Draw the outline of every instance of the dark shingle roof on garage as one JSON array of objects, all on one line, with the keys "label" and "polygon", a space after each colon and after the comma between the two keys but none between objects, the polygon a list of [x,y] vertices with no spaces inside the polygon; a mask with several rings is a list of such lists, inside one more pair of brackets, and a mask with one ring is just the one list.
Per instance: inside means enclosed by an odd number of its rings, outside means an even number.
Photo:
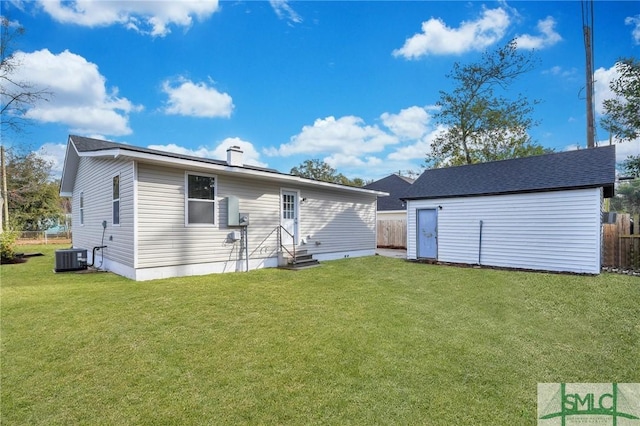
[{"label": "dark shingle roof on garage", "polygon": [[367,185],[363,188],[381,191],[389,193],[389,196],[382,196],[377,198],[377,210],[380,211],[406,210],[406,204],[399,198],[404,194],[408,187],[412,184],[414,180],[410,178],[393,174]]},{"label": "dark shingle roof on garage", "polygon": [[606,198],[613,196],[615,177],[615,146],[604,147],[571,151],[514,159],[446,168],[426,170],[407,190],[402,196],[403,199],[424,199],[550,191],[602,187]]}]

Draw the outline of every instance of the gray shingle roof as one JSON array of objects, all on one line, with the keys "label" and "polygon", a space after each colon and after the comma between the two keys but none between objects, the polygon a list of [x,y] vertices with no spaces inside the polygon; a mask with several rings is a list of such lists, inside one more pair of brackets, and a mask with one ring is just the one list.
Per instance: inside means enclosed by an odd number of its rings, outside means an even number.
[{"label": "gray shingle roof", "polygon": [[413,179],[393,174],[364,186],[364,188],[388,192],[389,196],[378,197],[377,202],[377,211],[406,210],[406,205],[400,198],[412,183]]},{"label": "gray shingle roof", "polygon": [[571,151],[500,161],[446,168],[426,170],[407,190],[402,196],[403,199],[424,199],[501,194],[535,192],[584,188],[603,187],[605,197],[613,196],[615,177],[615,146],[604,147]]},{"label": "gray shingle roof", "polygon": [[[78,152],[93,152],[114,149],[121,149],[135,152],[152,154],[166,157],[198,161],[211,164],[222,165],[227,165],[226,161],[186,155],[151,149],[138,147],[131,145],[72,135],[69,136]],[[274,169],[246,165],[241,166],[248,169],[264,171],[274,173],[281,173]]]}]

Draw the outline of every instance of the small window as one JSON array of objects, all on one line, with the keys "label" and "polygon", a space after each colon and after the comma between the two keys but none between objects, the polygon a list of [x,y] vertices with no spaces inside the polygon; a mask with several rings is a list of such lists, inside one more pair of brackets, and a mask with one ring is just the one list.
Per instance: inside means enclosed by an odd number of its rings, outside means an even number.
[{"label": "small window", "polygon": [[283,219],[295,219],[295,195],[291,194],[283,194],[282,196],[283,206],[282,211]]},{"label": "small window", "polygon": [[120,208],[119,179],[119,175],[113,177],[113,186],[112,190],[113,194],[113,219],[112,221],[113,225],[119,225],[120,221]]},{"label": "small window", "polygon": [[80,206],[79,210],[80,218],[80,225],[84,225],[84,196],[83,192],[80,192]]},{"label": "small window", "polygon": [[215,185],[216,181],[216,177],[203,175],[187,174],[187,187],[186,218],[187,225],[215,225],[215,203],[216,189]]}]

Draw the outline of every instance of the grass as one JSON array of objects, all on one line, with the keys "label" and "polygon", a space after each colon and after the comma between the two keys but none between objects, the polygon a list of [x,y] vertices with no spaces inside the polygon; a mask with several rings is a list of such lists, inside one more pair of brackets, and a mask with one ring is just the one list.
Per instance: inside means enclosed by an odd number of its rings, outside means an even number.
[{"label": "grass", "polygon": [[640,382],[640,279],[610,273],[592,277],[449,267],[410,263],[397,259],[374,257],[325,262],[322,267],[296,272],[271,269],[242,273],[135,282],[108,273],[86,274],[53,274],[53,246],[32,248],[46,253],[23,264],[1,266],[1,418],[2,425],[143,424],[535,424],[537,382]]}]

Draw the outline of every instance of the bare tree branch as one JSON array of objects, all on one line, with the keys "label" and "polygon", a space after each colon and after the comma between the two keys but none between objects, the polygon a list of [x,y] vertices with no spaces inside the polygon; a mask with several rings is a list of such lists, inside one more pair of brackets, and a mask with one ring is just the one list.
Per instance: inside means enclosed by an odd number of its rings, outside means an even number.
[{"label": "bare tree branch", "polygon": [[15,54],[14,47],[15,40],[24,33],[24,28],[13,23],[6,17],[1,16],[0,21],[0,117],[2,131],[22,132],[29,123],[27,112],[35,106],[37,102],[48,101],[53,94],[46,88],[39,88],[29,82],[16,79],[15,74],[21,64]]}]

